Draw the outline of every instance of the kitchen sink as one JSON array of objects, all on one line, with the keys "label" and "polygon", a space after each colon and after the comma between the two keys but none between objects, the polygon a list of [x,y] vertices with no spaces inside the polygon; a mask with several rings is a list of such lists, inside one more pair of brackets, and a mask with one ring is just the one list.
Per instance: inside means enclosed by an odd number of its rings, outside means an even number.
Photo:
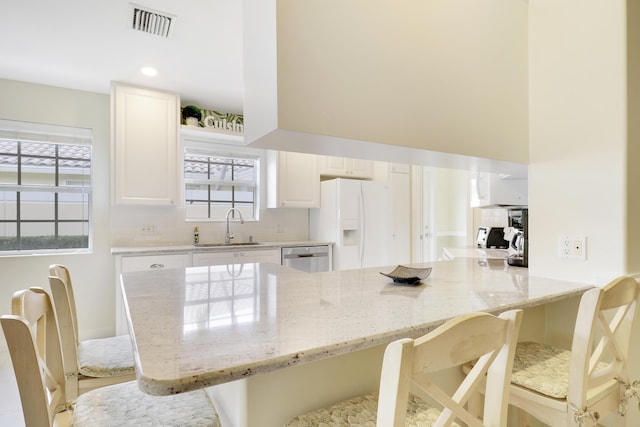
[{"label": "kitchen sink", "polygon": [[196,247],[219,247],[240,246],[251,246],[258,245],[261,243],[257,242],[232,242],[228,243],[222,242],[214,242],[212,243],[200,243],[193,245]]}]

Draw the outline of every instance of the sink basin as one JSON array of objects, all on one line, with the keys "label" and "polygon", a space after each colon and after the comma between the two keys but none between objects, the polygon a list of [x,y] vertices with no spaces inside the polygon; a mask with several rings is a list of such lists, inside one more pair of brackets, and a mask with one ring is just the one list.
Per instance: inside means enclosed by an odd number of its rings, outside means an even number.
[{"label": "sink basin", "polygon": [[200,243],[193,245],[196,247],[218,247],[239,246],[249,246],[258,245],[261,243],[257,242],[233,242],[229,243],[221,242],[214,242],[212,243]]}]

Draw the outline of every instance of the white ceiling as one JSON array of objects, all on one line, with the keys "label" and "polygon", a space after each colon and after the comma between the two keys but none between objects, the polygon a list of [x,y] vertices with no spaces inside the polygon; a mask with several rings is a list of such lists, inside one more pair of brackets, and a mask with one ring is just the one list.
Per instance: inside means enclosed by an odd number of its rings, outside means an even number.
[{"label": "white ceiling", "polygon": [[[225,112],[243,113],[242,34],[242,2],[238,0],[120,0],[0,0],[0,78],[30,82],[108,94],[111,81],[118,81],[178,92],[184,105],[191,103],[204,108]],[[168,38],[132,30],[132,4],[175,16],[172,29]],[[143,76],[139,69],[148,65],[158,68],[159,74],[152,78]]]}]

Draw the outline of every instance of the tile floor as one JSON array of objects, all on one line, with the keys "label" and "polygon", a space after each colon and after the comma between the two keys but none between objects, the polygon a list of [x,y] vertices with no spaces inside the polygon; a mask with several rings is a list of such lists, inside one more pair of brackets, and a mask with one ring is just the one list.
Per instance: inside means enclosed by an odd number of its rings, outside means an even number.
[{"label": "tile floor", "polygon": [[[19,394],[13,370],[8,352],[0,350],[0,426],[13,427],[25,427]],[[0,340],[4,338],[0,331]]]}]

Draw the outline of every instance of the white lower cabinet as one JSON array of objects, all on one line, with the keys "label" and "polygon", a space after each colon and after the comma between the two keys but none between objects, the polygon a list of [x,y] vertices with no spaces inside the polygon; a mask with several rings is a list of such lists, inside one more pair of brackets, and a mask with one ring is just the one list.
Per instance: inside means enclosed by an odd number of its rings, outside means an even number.
[{"label": "white lower cabinet", "polygon": [[234,251],[207,252],[197,253],[193,253],[193,266],[202,266],[211,265],[267,262],[281,264],[280,248],[274,248],[272,249],[246,250]]},{"label": "white lower cabinet", "polygon": [[176,268],[182,268],[190,266],[190,253],[181,253],[179,254],[175,254],[143,256],[132,256],[122,257],[121,264],[121,272],[143,271],[150,270]]},{"label": "white lower cabinet", "polygon": [[146,255],[140,256],[116,256],[116,335],[123,335],[129,333],[125,310],[122,297],[120,277],[122,273],[162,269],[178,268],[182,268],[191,266],[191,253],[177,253],[173,254]]}]

